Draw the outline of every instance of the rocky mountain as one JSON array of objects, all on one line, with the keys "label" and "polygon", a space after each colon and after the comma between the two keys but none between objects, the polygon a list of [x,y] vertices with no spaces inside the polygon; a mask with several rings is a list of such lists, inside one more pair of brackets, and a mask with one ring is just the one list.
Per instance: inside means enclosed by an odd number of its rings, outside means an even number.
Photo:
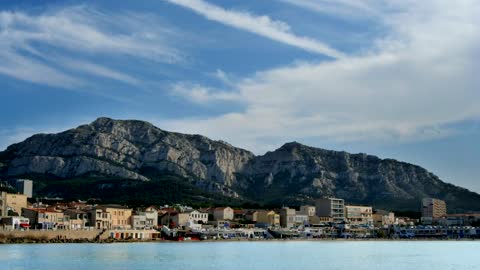
[{"label": "rocky mountain", "polygon": [[246,201],[264,204],[295,204],[308,203],[319,197],[334,196],[345,198],[348,202],[372,204],[380,207],[413,210],[418,210],[420,199],[429,196],[445,199],[451,208],[466,210],[480,210],[480,195],[443,182],[437,177],[419,166],[363,154],[352,154],[309,147],[295,142],[286,144],[274,151],[261,156],[256,156],[250,152],[221,141],[214,141],[199,135],[189,135],[164,131],[147,122],[132,120],[115,120],[107,118],[100,118],[89,124],[57,134],[37,134],[20,143],[12,145],[0,154],[0,178],[29,177],[35,180],[41,194],[63,196],[67,193],[71,196],[86,196],[103,197],[107,195],[143,198],[141,194],[147,192],[151,198],[161,199],[165,197],[182,200],[181,194],[190,194],[190,200],[211,200],[233,198],[238,201]]}]

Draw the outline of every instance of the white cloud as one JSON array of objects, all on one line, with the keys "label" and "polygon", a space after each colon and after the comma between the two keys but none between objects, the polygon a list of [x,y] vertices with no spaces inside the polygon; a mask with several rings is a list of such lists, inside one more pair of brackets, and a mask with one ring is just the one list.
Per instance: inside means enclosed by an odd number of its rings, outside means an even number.
[{"label": "white cloud", "polygon": [[[137,83],[131,75],[124,74],[107,67],[81,60],[77,60],[101,55],[106,57],[127,56],[161,62],[171,63],[182,61],[180,54],[170,43],[169,39],[177,35],[170,30],[163,27],[154,17],[146,15],[129,13],[119,14],[108,14],[82,6],[78,6],[46,11],[40,14],[30,14],[19,11],[0,11],[0,57],[3,61],[0,73],[9,76],[31,82],[66,88],[73,88],[87,81],[58,66],[64,64],[75,63],[78,71],[85,72],[131,84]],[[60,55],[67,55],[71,59],[65,63],[53,61]],[[68,69],[73,69],[71,64]]]},{"label": "white cloud", "polygon": [[284,2],[293,5],[312,11],[330,15],[347,19],[361,19],[378,18],[383,16],[382,10],[387,9],[393,1],[375,0],[279,0],[280,2]]},{"label": "white cloud", "polygon": [[311,52],[326,55],[335,58],[343,58],[344,54],[330,47],[326,44],[317,40],[306,37],[298,36],[291,32],[290,26],[285,22],[273,20],[267,16],[259,16],[244,12],[225,9],[202,0],[166,0],[169,2],[183,7],[188,8],[210,20],[214,21],[236,28],[250,32],[267,38],[305,50]]},{"label": "white cloud", "polygon": [[111,69],[104,66],[84,61],[71,59],[61,58],[63,59],[58,59],[62,65],[67,67],[73,70],[84,72],[97,77],[103,77],[137,86],[140,82],[135,78],[127,74],[117,71]]},{"label": "white cloud", "polygon": [[81,81],[75,78],[53,68],[52,68],[38,60],[31,59],[11,51],[7,48],[3,48],[0,44],[0,74],[2,74],[13,77],[17,79],[40,84],[44,84],[52,86],[67,88],[72,88],[81,85]]},{"label": "white cloud", "polygon": [[[375,47],[363,56],[348,57],[334,61],[318,63],[305,62],[264,71],[238,81],[237,87],[232,89],[238,102],[246,103],[244,112],[234,112],[214,117],[187,119],[160,122],[161,126],[184,132],[205,134],[214,138],[221,138],[258,152],[265,151],[263,139],[278,136],[284,141],[301,138],[326,138],[336,140],[414,140],[448,135],[451,131],[447,127],[452,124],[480,118],[480,77],[476,74],[480,67],[478,59],[480,44],[480,3],[476,1],[397,1],[396,3],[403,12],[384,14],[384,23],[390,27],[390,34],[377,41]],[[214,99],[216,91],[203,91],[201,99],[206,102]]]},{"label": "white cloud", "polygon": [[195,84],[177,83],[171,86],[171,95],[178,96],[187,99],[192,102],[200,104],[205,104],[216,101],[238,101],[240,97],[236,93],[228,92],[220,92],[214,89]]}]

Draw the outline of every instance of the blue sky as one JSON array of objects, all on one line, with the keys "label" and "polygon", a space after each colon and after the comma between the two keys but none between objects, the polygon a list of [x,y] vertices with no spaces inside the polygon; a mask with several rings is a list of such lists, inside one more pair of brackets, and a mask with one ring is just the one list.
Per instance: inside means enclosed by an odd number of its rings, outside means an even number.
[{"label": "blue sky", "polygon": [[223,140],[261,154],[294,140],[322,148],[368,153],[418,164],[438,175],[445,181],[480,192],[479,173],[480,147],[478,140],[480,133],[480,80],[478,75],[480,54],[480,6],[478,1],[414,0],[305,0],[233,1],[173,0],[129,1],[16,1],[0,2],[0,150],[37,132],[57,132],[89,122],[101,116],[123,119],[139,119],[149,121],[163,129],[188,133],[196,133]]}]

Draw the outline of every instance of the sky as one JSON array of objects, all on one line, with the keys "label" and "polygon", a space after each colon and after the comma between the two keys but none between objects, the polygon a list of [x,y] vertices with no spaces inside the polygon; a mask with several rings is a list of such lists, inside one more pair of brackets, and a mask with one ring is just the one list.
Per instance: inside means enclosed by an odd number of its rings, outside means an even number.
[{"label": "sky", "polygon": [[294,141],[321,148],[365,153],[421,165],[447,182],[480,192],[480,75],[480,2],[476,0],[276,0],[255,1],[237,0],[148,0],[126,1],[101,0],[70,1],[2,0],[0,6],[0,150],[37,133],[55,133],[91,122],[98,117],[146,120],[165,130],[204,135],[217,140],[222,140],[259,154],[274,150],[287,142]]}]

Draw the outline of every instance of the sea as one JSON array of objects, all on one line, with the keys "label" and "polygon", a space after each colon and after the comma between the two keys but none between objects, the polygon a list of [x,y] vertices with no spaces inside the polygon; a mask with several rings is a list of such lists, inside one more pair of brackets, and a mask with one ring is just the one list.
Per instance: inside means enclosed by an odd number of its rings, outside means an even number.
[{"label": "sea", "polygon": [[320,269],[335,270],[410,269],[432,270],[447,269],[463,270],[470,269],[480,269],[480,241],[259,241],[243,242],[178,242],[160,243],[156,242],[142,243],[83,244],[14,244],[0,245],[0,269],[46,269],[51,270],[60,269],[65,270],[88,269],[170,269],[235,270],[255,270],[280,269],[297,270]]}]

